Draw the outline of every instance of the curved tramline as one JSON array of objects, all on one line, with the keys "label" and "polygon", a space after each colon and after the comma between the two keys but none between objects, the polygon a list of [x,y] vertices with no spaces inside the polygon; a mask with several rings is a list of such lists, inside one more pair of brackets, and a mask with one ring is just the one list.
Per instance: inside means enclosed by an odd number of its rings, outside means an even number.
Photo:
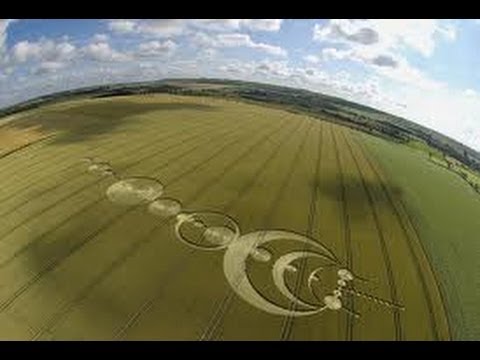
[{"label": "curved tramline", "polygon": [[[364,144],[364,136],[354,130],[315,118],[263,106],[222,99],[168,95],[131,96],[80,100],[37,108],[20,117],[27,125],[39,118],[51,138],[1,157],[0,234],[0,337],[37,340],[52,339],[325,340],[371,340],[451,339],[448,308],[419,231],[411,219],[409,205]],[[58,119],[69,118],[88,121],[88,128],[68,127]],[[96,123],[102,124],[98,134],[91,132]],[[115,117],[123,108],[127,114],[120,119]],[[3,126],[15,126],[16,119]]]}]

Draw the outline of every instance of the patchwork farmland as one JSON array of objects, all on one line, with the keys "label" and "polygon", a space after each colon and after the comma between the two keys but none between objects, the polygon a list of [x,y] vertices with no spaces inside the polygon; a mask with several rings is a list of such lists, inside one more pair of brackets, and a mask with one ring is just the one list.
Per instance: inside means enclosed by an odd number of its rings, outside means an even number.
[{"label": "patchwork farmland", "polygon": [[[399,149],[401,145],[373,139],[371,135],[315,118],[262,106],[224,99],[167,95],[123,96],[49,104],[24,113],[0,128],[8,134],[35,129],[35,141],[0,158],[0,339],[25,339],[300,340],[446,340],[463,335],[456,312],[463,302],[453,303],[445,285],[448,275],[438,270],[445,256],[432,249],[432,233],[422,230],[414,216],[422,206],[412,203],[408,182],[392,181],[395,162],[408,160],[397,157],[389,164],[382,161],[380,147]],[[132,205],[123,203],[128,196],[144,196],[137,192],[109,196],[107,190],[120,182],[127,189],[137,177],[158,185],[158,196]],[[223,229],[224,238],[206,237],[213,214],[224,223],[210,229]],[[251,238],[255,245],[241,262],[235,256]],[[111,176],[97,172],[100,163],[111,169]],[[170,205],[178,208],[171,216],[164,216]],[[207,228],[196,235],[194,225]],[[432,176],[444,169],[431,167]],[[162,200],[154,210],[151,203]]]}]

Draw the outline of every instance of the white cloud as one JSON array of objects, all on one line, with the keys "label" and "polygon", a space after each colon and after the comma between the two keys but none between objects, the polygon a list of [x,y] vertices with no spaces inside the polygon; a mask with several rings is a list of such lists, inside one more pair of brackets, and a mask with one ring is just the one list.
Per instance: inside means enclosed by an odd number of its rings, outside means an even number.
[{"label": "white cloud", "polygon": [[427,90],[434,90],[446,86],[446,84],[432,79],[423,72],[409,64],[405,58],[394,54],[388,50],[380,53],[377,49],[368,47],[358,47],[354,46],[346,49],[328,48],[323,49],[321,55],[324,60],[345,60],[358,62],[365,65],[378,74],[402,84],[409,84]]},{"label": "white cloud", "polygon": [[353,54],[353,50],[339,50],[335,48],[323,48],[321,54],[322,54],[322,58],[326,60],[342,60],[348,58]]},{"label": "white cloud", "polygon": [[38,75],[50,73],[53,73],[59,70],[64,68],[67,64],[63,62],[51,61],[46,61],[41,63],[40,64],[40,65],[33,70],[33,74]]},{"label": "white cloud", "polygon": [[332,19],[325,25],[315,24],[313,38],[315,40],[338,42],[348,42],[357,43],[365,45],[369,45],[379,42],[379,37],[378,32],[359,21],[359,22],[346,19]]},{"label": "white cloud", "polygon": [[106,34],[95,34],[92,39],[93,39],[94,42],[105,42],[109,40],[109,36]]},{"label": "white cloud", "polygon": [[401,91],[402,100],[407,104],[406,108],[397,113],[423,125],[431,128],[460,141],[480,151],[480,126],[477,114],[480,113],[480,97],[477,92],[466,90],[456,90],[445,88],[435,91],[429,92],[427,96],[421,89],[411,86]]},{"label": "white cloud", "polygon": [[446,87],[447,85],[444,83],[433,79],[429,77],[421,71],[413,67],[404,59],[399,59],[399,65],[393,68],[389,67],[376,67],[376,71],[380,74],[385,76],[400,83],[411,85],[423,90],[438,90]]},{"label": "white cloud", "polygon": [[451,25],[442,23],[437,20],[425,19],[383,19],[361,20],[334,19],[323,25],[316,24],[314,28],[314,39],[339,45],[342,48],[332,47],[323,48],[321,55],[324,60],[340,60],[360,62],[378,74],[401,84],[408,84],[427,90],[433,90],[443,88],[446,84],[432,79],[422,71],[412,66],[404,57],[400,55],[400,51],[405,48],[413,49],[424,56],[429,56],[433,53],[438,37],[451,41],[455,38],[455,30]]},{"label": "white cloud", "polygon": [[108,25],[109,29],[115,33],[122,34],[136,33],[152,37],[156,37],[160,38],[165,37],[170,37],[180,35],[185,31],[189,20],[179,19],[148,19],[136,20],[130,19],[132,20],[109,20]]},{"label": "white cloud", "polygon": [[137,26],[137,31],[142,33],[159,37],[169,37],[182,34],[185,30],[186,21],[182,19],[156,19],[152,20],[144,20],[139,22]]},{"label": "white cloud", "polygon": [[105,42],[95,42],[87,45],[81,49],[82,55],[87,59],[102,62],[111,62],[126,61],[131,59],[131,56],[128,54],[122,53],[110,47],[109,43]]},{"label": "white cloud", "polygon": [[205,49],[201,49],[199,53],[198,51],[198,58],[204,60],[214,60],[219,59],[221,55],[220,54],[219,50],[212,48],[203,48]]},{"label": "white cloud", "polygon": [[283,20],[281,19],[244,19],[243,24],[245,27],[255,31],[255,30],[262,31],[266,31],[275,32],[280,30]]},{"label": "white cloud", "polygon": [[234,76],[245,77],[252,74],[255,70],[256,64],[252,62],[248,62],[235,60],[230,60],[225,64],[220,66],[219,69],[220,71],[225,72]]},{"label": "white cloud", "polygon": [[310,54],[311,55],[305,55],[303,59],[307,62],[314,64],[316,64],[320,62],[320,58],[318,56]]},{"label": "white cloud", "polygon": [[13,55],[16,61],[20,62],[24,62],[32,58],[36,58],[40,57],[40,53],[43,48],[37,43],[31,43],[28,41],[22,41],[16,44],[15,44],[12,50],[13,51]]},{"label": "white cloud", "polygon": [[32,60],[56,62],[67,61],[73,57],[76,49],[75,46],[67,42],[56,42],[52,40],[41,39],[39,42],[21,41],[15,44],[12,49],[12,61],[16,63],[23,63]]},{"label": "white cloud", "polygon": [[335,48],[324,48],[322,51],[322,57],[326,60],[346,60],[357,61],[365,64],[379,67],[383,67],[394,68],[398,67],[400,62],[400,58],[390,53],[378,53],[368,48],[356,48],[344,49],[340,50]]},{"label": "white cloud", "polygon": [[[480,94],[476,91],[469,89],[461,91],[453,91],[444,84],[425,77],[421,72],[412,68],[402,58],[398,58],[398,66],[394,67],[386,66],[377,66],[378,71],[366,79],[357,77],[345,71],[327,72],[312,66],[301,67],[293,65],[287,61],[266,60],[259,62],[231,60],[227,60],[217,69],[226,77],[262,81],[284,85],[304,88],[338,96],[408,118],[452,137],[476,149],[480,149],[480,129],[476,114],[480,113]],[[393,78],[399,85],[393,88],[386,87],[385,78]],[[382,71],[389,72],[388,75],[382,76]]]},{"label": "white cloud", "polygon": [[170,40],[163,42],[157,41],[153,41],[142,43],[138,46],[138,55],[148,57],[153,56],[157,56],[170,55],[174,53],[177,47],[177,44]]},{"label": "white cloud", "polygon": [[438,37],[450,40],[454,40],[456,35],[455,28],[447,24],[441,24],[439,20],[431,19],[380,19],[360,20],[332,19],[325,25],[316,24],[314,28],[314,32],[313,36],[314,40],[325,41],[347,44],[351,46],[373,46],[379,52],[398,49],[404,47],[412,49],[418,52],[424,56],[430,56],[433,52]]},{"label": "white cloud", "polygon": [[118,33],[127,33],[134,32],[138,23],[134,20],[111,20],[108,22],[108,26],[111,31]]},{"label": "white cloud", "polygon": [[475,97],[480,95],[475,91],[472,89],[466,89],[464,92],[465,96],[470,97]]},{"label": "white cloud", "polygon": [[271,76],[282,77],[287,77],[292,75],[292,69],[288,65],[287,61],[275,61],[265,60],[256,66],[255,71]]},{"label": "white cloud", "polygon": [[184,34],[189,29],[201,29],[211,31],[223,32],[236,31],[243,29],[254,31],[259,31],[274,32],[279,31],[283,20],[279,19],[145,19],[141,20],[109,20],[108,25],[109,29],[118,34],[135,33],[158,37],[172,37]]},{"label": "white cloud", "polygon": [[7,32],[8,26],[12,23],[17,20],[7,19],[0,19],[0,80],[4,80],[14,71],[14,66],[11,62],[10,55],[9,56],[6,46]]},{"label": "white cloud", "polygon": [[280,30],[283,20],[281,19],[200,19],[192,21],[193,26],[216,31],[227,31],[231,30],[234,31],[239,30],[242,28],[254,31],[260,31],[275,32]]},{"label": "white cloud", "polygon": [[248,47],[273,55],[280,56],[286,56],[287,54],[286,50],[278,46],[253,41],[249,34],[235,33],[226,33],[222,34],[208,35],[205,33],[197,33],[192,38],[192,42],[197,45],[202,47],[221,48]]},{"label": "white cloud", "polygon": [[205,30],[225,32],[226,31],[235,31],[241,29],[242,19],[197,19],[195,20],[191,20],[190,23],[193,27],[200,28]]},{"label": "white cloud", "polygon": [[[413,51],[427,57],[434,52],[440,41],[454,41],[457,30],[446,22],[434,20],[334,20],[323,25],[316,24],[314,31],[315,40],[322,41],[322,52],[313,53],[308,49],[292,49],[292,60],[288,61],[286,49],[262,39],[257,32],[268,31],[273,32],[281,30],[282,20],[264,19],[135,20],[110,20],[108,34],[97,34],[88,39],[86,45],[79,39],[66,37],[53,40],[23,41],[6,50],[4,45],[8,23],[0,19],[0,48],[4,48],[6,62],[0,63],[0,78],[3,90],[0,94],[0,103],[37,96],[41,93],[88,85],[120,81],[137,81],[166,77],[197,77],[201,76],[228,77],[298,87],[342,97],[410,118],[480,149],[480,124],[475,117],[480,111],[480,94],[478,88],[450,90],[445,83],[434,80],[408,62],[407,56]],[[265,59],[261,61],[245,60],[253,51],[241,52],[241,59],[228,59],[226,48],[245,48],[259,51]],[[184,41],[197,46],[192,56]],[[342,60],[332,71],[328,60]],[[24,70],[6,76],[14,70],[14,65]],[[348,68],[351,73],[339,70]],[[296,44],[285,44],[294,48]],[[164,61],[171,54],[175,55]]]},{"label": "white cloud", "polygon": [[327,72],[311,67],[292,66],[288,61],[269,60],[265,60],[258,62],[227,61],[227,64],[220,66],[219,70],[235,78],[244,78],[277,83],[282,85],[286,85],[303,88],[344,97],[351,100],[358,101],[371,106],[385,105],[385,103],[398,105],[398,101],[386,95],[381,89],[380,82],[378,78],[374,76],[365,81],[359,81],[353,78],[349,73],[342,71],[331,73]]},{"label": "white cloud", "polygon": [[8,26],[15,20],[9,19],[0,19],[0,56],[5,50],[5,44],[7,36],[7,32]]},{"label": "white cloud", "polygon": [[20,41],[13,46],[7,57],[7,60],[2,68],[2,73],[3,77],[13,70],[14,67],[24,64],[28,65],[31,74],[38,75],[49,73],[53,73],[66,67],[68,63],[74,61],[80,63],[84,60],[91,60],[99,62],[125,62],[132,61],[136,58],[145,58],[173,54],[177,48],[177,44],[170,40],[164,42],[156,41],[152,41],[139,44],[136,50],[122,51],[112,48],[108,41],[108,36],[104,34],[97,34],[93,36],[88,44],[79,48],[64,39],[60,41],[42,38],[38,41]]}]

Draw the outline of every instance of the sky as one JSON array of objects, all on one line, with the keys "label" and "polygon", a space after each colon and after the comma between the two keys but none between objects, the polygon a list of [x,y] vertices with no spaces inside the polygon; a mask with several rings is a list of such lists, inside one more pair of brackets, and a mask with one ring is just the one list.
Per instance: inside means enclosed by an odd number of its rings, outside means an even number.
[{"label": "sky", "polygon": [[301,88],[341,97],[403,117],[438,131],[480,151],[480,19],[298,19],[108,19],[42,20],[0,19],[0,108],[41,95],[79,87],[117,82],[139,81],[186,77],[209,77],[258,81]]}]

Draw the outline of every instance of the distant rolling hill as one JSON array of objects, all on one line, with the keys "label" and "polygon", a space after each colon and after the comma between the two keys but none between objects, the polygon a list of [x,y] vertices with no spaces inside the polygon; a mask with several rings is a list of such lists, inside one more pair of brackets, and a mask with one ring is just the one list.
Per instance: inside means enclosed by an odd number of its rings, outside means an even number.
[{"label": "distant rolling hill", "polygon": [[306,90],[254,82],[249,82],[237,80],[211,79],[166,79],[147,82],[125,83],[87,87],[43,96],[0,110],[0,117],[35,108],[40,105],[52,102],[70,99],[74,97],[103,97],[147,93],[171,93],[185,95],[195,95],[229,97],[261,102],[284,107],[294,111],[306,112],[311,115],[319,115],[324,119],[345,124],[370,133],[387,136],[398,141],[420,140],[476,170],[480,171],[480,153],[457,141],[440,133],[400,117],[343,99]]}]

